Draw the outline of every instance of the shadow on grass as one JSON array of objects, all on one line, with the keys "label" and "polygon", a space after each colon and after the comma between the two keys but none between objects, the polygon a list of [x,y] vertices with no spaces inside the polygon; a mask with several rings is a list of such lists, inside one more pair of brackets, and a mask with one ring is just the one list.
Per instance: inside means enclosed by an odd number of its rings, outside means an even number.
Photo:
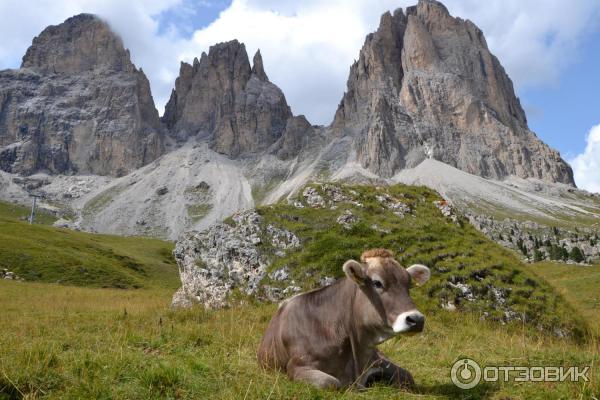
[{"label": "shadow on grass", "polygon": [[442,396],[451,399],[487,399],[491,397],[494,392],[498,391],[498,388],[486,382],[484,382],[479,384],[474,388],[467,390],[461,389],[450,383],[443,383],[428,385],[417,385],[412,392],[416,394],[425,395],[431,395]]},{"label": "shadow on grass", "polygon": [[23,394],[19,390],[13,383],[6,380],[0,378],[0,400],[19,400],[23,398]]}]

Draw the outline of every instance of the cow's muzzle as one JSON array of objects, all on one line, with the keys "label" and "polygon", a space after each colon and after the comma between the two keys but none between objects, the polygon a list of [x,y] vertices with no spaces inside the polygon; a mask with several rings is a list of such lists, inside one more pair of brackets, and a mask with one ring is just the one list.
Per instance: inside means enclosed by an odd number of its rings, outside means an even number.
[{"label": "cow's muzzle", "polygon": [[395,333],[406,333],[413,332],[415,333],[423,331],[425,318],[423,314],[416,310],[412,310],[410,311],[404,312],[398,315],[394,323],[392,328]]}]

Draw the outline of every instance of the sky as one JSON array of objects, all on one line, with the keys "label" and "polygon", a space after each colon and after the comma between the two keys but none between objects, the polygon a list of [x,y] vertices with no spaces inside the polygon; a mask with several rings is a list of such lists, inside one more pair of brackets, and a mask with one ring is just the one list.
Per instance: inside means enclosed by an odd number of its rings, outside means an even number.
[{"label": "sky", "polygon": [[[294,114],[304,114],[314,124],[329,124],[345,89],[349,68],[358,55],[366,34],[376,29],[382,12],[415,4],[416,0],[85,0],[29,0],[24,7],[22,0],[0,0],[0,69],[17,68],[33,37],[48,25],[60,23],[70,16],[83,12],[95,13],[107,20],[131,51],[133,62],[148,75],[157,107],[162,114],[178,73],[181,61],[190,62],[215,43],[235,39],[245,42],[250,59],[259,47],[269,79],[282,88]],[[600,0],[444,0],[452,15],[471,20],[482,29],[492,52],[498,57],[513,81],[527,115],[530,127],[541,139],[557,150],[573,166],[577,186],[600,193],[600,74]]]}]

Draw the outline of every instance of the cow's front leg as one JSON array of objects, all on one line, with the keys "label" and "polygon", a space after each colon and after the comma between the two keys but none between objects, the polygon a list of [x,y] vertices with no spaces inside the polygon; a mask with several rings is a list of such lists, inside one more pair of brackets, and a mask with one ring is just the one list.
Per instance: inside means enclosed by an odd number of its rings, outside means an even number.
[{"label": "cow's front leg", "polygon": [[401,388],[410,388],[414,386],[414,380],[411,374],[405,369],[395,364],[380,353],[377,353],[371,367],[365,376],[364,385],[367,386],[375,382],[380,382]]},{"label": "cow's front leg", "polygon": [[342,386],[339,380],[333,376],[326,373],[320,370],[312,368],[312,367],[300,364],[298,359],[292,358],[286,368],[288,376],[293,380],[305,382],[321,389],[338,389]]}]

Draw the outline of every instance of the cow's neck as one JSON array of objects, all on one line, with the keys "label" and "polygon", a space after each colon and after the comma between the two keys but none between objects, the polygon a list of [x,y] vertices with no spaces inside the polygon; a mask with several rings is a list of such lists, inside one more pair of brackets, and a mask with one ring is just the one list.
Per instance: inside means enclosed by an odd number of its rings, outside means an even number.
[{"label": "cow's neck", "polygon": [[354,377],[351,381],[357,380],[372,361],[376,351],[376,346],[380,341],[383,332],[378,323],[373,323],[379,315],[371,304],[369,300],[356,283],[347,278],[342,278],[333,285],[310,292],[304,295],[319,297],[319,301],[313,303],[317,307],[312,311],[329,317],[329,326],[344,327],[345,338],[344,342],[349,343],[352,359]]},{"label": "cow's neck", "polygon": [[357,284],[347,278],[343,278],[332,285],[303,294],[306,296],[318,296],[321,300],[312,304],[317,304],[315,311],[335,320],[330,320],[330,324],[336,326],[343,326],[349,338],[352,334],[358,342],[356,343],[364,347],[374,347],[378,342],[377,338],[386,330],[381,323],[383,318]]},{"label": "cow's neck", "polygon": [[380,338],[388,333],[389,329],[387,326],[385,312],[381,303],[378,309],[359,286],[354,285],[354,290],[352,310],[353,318],[353,329],[357,334],[361,345],[366,346],[373,347],[381,342]]},{"label": "cow's neck", "polygon": [[379,313],[371,303],[363,291],[355,284],[346,278],[348,288],[345,288],[349,293],[351,308],[352,312],[347,314],[346,326],[351,345],[355,368],[355,372],[358,376],[362,373],[365,366],[372,361],[373,354],[376,350],[376,345],[389,337],[387,330],[384,326],[379,323],[375,323],[379,317]]}]

